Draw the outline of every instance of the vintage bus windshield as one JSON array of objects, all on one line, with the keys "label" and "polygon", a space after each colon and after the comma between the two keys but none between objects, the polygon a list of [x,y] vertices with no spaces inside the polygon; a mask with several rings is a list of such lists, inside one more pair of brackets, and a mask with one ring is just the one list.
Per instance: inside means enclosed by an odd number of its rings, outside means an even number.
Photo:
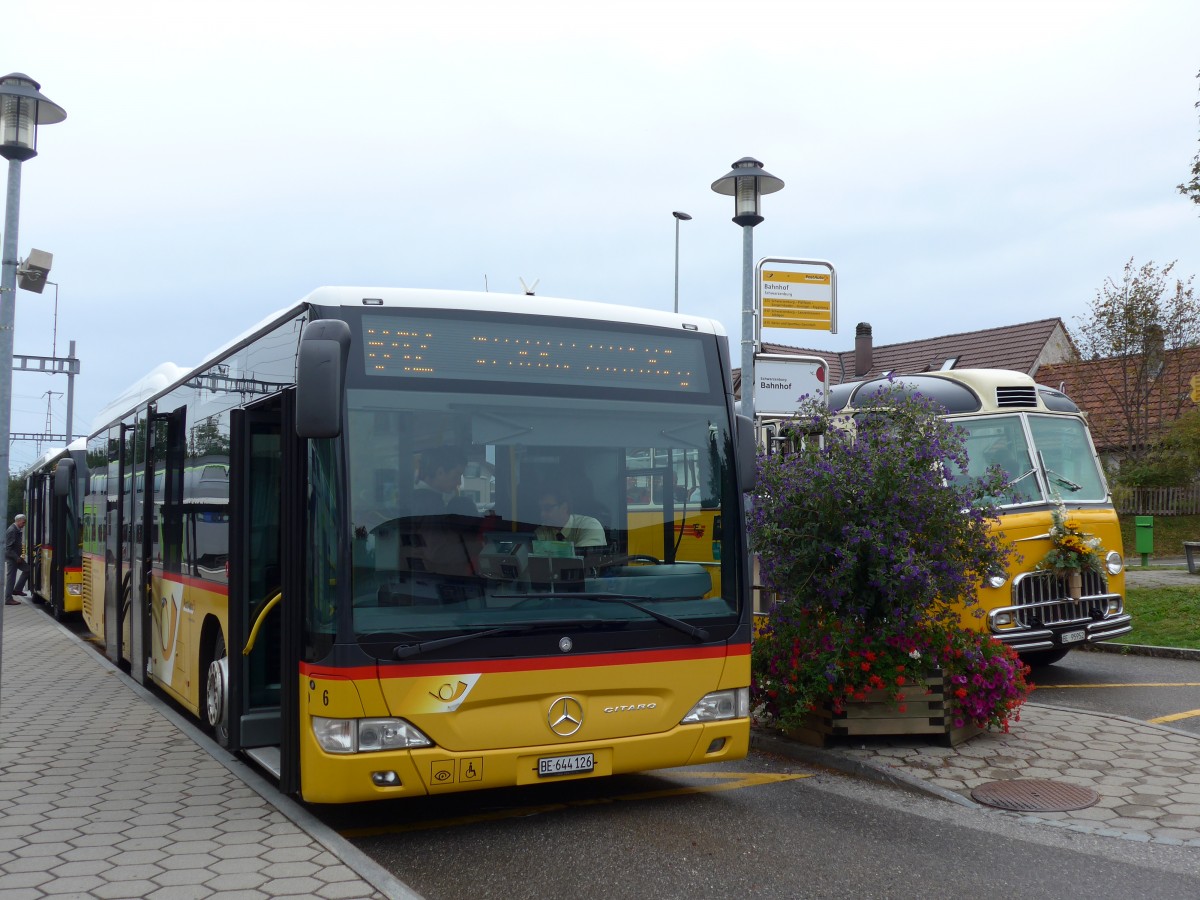
[{"label": "vintage bus windshield", "polygon": [[998,466],[1006,472],[1010,482],[1009,491],[1000,500],[1004,506],[1038,503],[1059,498],[1077,502],[1103,502],[1107,496],[1107,486],[1094,454],[1084,421],[1072,416],[1014,413],[1001,415],[951,419],[965,431],[969,464],[966,471],[957,470],[952,473],[955,481],[981,477],[990,466]]}]

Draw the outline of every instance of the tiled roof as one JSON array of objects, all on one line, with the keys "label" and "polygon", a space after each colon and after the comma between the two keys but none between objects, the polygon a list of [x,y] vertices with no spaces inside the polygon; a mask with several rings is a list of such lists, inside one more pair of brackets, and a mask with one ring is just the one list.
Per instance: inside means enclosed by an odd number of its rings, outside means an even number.
[{"label": "tiled roof", "polygon": [[[1014,325],[948,335],[895,344],[872,346],[871,365],[864,375],[855,375],[855,350],[842,352],[819,350],[763,342],[762,352],[797,353],[824,358],[829,366],[830,386],[864,377],[876,377],[888,372],[910,373],[940,370],[948,360],[954,359],[953,368],[995,368],[1015,370],[1033,375],[1041,365],[1075,358],[1076,352],[1061,319],[1056,317]],[[734,392],[740,396],[740,371],[734,371]]]},{"label": "tiled roof", "polygon": [[[1102,452],[1122,452],[1128,450],[1132,436],[1141,435],[1151,440],[1159,436],[1168,424],[1196,405],[1190,398],[1192,376],[1200,374],[1200,347],[1164,352],[1162,370],[1152,381],[1146,401],[1130,414],[1119,399],[1127,395],[1124,383],[1132,380],[1142,357],[1107,359],[1045,365],[1038,369],[1035,377],[1039,383],[1063,390],[1088,416],[1089,427],[1098,450]],[[1130,417],[1137,415],[1142,419],[1130,421]]]}]

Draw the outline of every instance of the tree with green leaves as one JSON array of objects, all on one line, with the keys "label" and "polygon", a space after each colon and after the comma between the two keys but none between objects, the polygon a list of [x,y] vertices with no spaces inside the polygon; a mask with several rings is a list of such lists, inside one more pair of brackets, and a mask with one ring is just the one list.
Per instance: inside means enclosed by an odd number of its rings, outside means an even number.
[{"label": "tree with green leaves", "polygon": [[[1173,421],[1183,413],[1189,393],[1187,377],[1177,366],[1164,376],[1165,354],[1200,344],[1200,303],[1194,295],[1191,276],[1185,280],[1173,277],[1174,262],[1159,267],[1152,261],[1137,267],[1132,258],[1126,264],[1120,281],[1108,278],[1091,303],[1086,316],[1076,317],[1072,337],[1083,359],[1109,361],[1095,368],[1093,405],[1111,409],[1123,432],[1126,463],[1140,464],[1159,438],[1162,423]],[[1162,377],[1171,377],[1178,383],[1163,385]]]},{"label": "tree with green leaves", "polygon": [[23,475],[10,476],[6,517],[6,522],[11,522],[16,514],[24,512],[24,496],[25,480]]},{"label": "tree with green leaves", "polygon": [[1151,449],[1144,462],[1122,471],[1121,482],[1131,485],[1149,487],[1170,487],[1190,485],[1200,474],[1200,410],[1193,408],[1171,423],[1159,442]]},{"label": "tree with green leaves", "polygon": [[[1192,179],[1177,186],[1178,191],[1185,196],[1190,198],[1195,204],[1200,205],[1200,152],[1198,152],[1194,158],[1190,174]],[[1200,102],[1196,102],[1195,106],[1200,109]],[[1200,79],[1200,73],[1196,76]]]}]

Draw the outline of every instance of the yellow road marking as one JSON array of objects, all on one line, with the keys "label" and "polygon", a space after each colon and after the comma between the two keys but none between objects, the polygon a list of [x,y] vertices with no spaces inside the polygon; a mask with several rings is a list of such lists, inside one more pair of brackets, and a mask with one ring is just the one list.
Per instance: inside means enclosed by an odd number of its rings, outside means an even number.
[{"label": "yellow road marking", "polygon": [[1200,682],[1185,683],[1172,682],[1168,683],[1121,683],[1079,684],[1037,685],[1036,687],[1042,689],[1062,689],[1085,688],[1153,687],[1200,687]]},{"label": "yellow road marking", "polygon": [[1159,724],[1176,721],[1183,719],[1200,716],[1200,709],[1150,719],[1146,721],[1152,723]]},{"label": "yellow road marking", "polygon": [[583,799],[569,802],[510,808],[457,817],[384,826],[342,830],[338,833],[345,838],[359,838],[453,827],[537,815],[580,807],[592,806],[625,801],[635,801],[739,789],[812,777],[812,773],[795,774],[741,773],[732,776],[726,773],[688,772],[686,777],[714,780],[723,779],[720,783],[704,786],[686,786],[607,797]]}]

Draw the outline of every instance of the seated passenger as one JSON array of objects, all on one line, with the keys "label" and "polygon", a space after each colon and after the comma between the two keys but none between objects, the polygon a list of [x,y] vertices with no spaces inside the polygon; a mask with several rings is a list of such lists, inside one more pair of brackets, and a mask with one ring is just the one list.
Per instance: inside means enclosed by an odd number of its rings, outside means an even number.
[{"label": "seated passenger", "polygon": [[608,542],[601,523],[593,517],[572,513],[568,493],[557,485],[546,485],[538,492],[538,504],[541,525],[535,530],[535,539],[549,541],[570,541],[578,551],[585,548],[605,548]]}]

